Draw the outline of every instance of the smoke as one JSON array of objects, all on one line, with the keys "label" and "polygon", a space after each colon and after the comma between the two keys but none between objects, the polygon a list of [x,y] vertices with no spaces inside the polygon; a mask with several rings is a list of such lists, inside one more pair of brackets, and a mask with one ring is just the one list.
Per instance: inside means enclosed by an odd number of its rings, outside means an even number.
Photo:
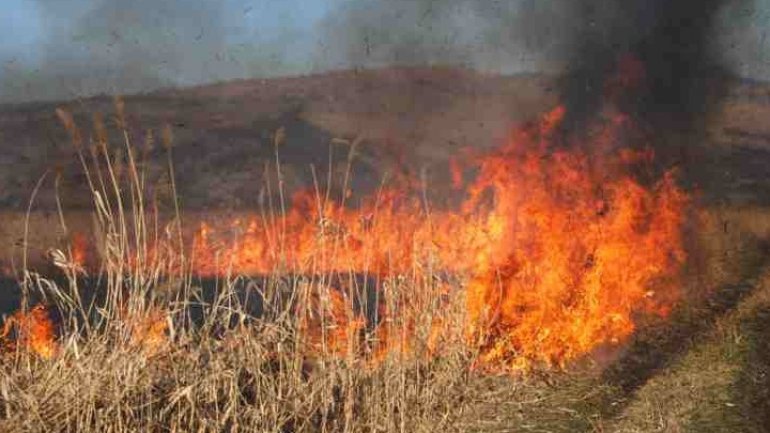
[{"label": "smoke", "polygon": [[216,60],[216,55],[223,49],[225,41],[221,6],[216,2],[173,0],[133,0],[128,7],[125,2],[116,2],[109,0],[101,0],[73,23],[70,35],[78,42],[76,54],[69,52],[58,52],[56,42],[50,44],[46,49],[48,68],[54,70],[62,68],[72,77],[88,77],[87,86],[115,91],[135,91],[170,84],[188,84],[204,81],[213,77],[211,66]]},{"label": "smoke", "polygon": [[738,76],[756,79],[768,79],[770,75],[770,42],[768,38],[770,18],[770,0],[754,0],[752,1],[732,1],[727,4],[720,15],[715,33],[719,35],[719,50],[723,55],[725,64],[730,65],[732,72]]},{"label": "smoke", "polygon": [[537,1],[533,0],[499,1],[482,2],[474,0],[360,0],[341,3],[319,26],[321,45],[316,55],[316,63],[324,68],[377,67],[399,65],[453,65],[500,73],[533,72],[547,70],[554,72],[563,66],[563,54],[568,50],[570,29],[576,24],[570,19],[568,7],[570,0]]},{"label": "smoke", "polygon": [[[706,82],[695,79],[715,63],[728,61],[740,71],[755,74],[770,70],[767,64],[757,65],[758,52],[764,51],[764,37],[757,37],[768,25],[754,16],[750,33],[737,31],[743,20],[740,4],[763,2],[757,9],[770,9],[766,0],[392,0],[164,0],[8,0],[25,6],[23,15],[37,15],[38,21],[18,27],[41,34],[24,38],[36,45],[17,49],[35,52],[21,65],[3,67],[0,98],[7,100],[70,98],[101,92],[129,93],[165,86],[189,85],[229,79],[304,74],[335,69],[400,65],[458,65],[498,73],[536,72],[567,73],[561,90],[573,113],[591,114],[596,108],[598,91],[622,53],[631,52],[646,65],[651,84],[628,104],[640,113],[669,113],[677,106],[692,114],[702,105]],[[734,12],[719,17],[719,11],[729,3]],[[727,44],[735,48],[727,56],[717,53]]]},{"label": "smoke", "polygon": [[221,3],[199,0],[133,0],[129,2],[119,2],[108,0],[37,0],[32,2],[45,32],[38,47],[38,65],[32,72],[28,69],[7,70],[3,81],[15,83],[15,87],[4,86],[5,99],[18,100],[46,98],[71,98],[97,93],[130,93],[170,85],[187,85],[215,80],[222,76],[219,63],[226,44],[227,33]]},{"label": "smoke", "polygon": [[579,125],[585,117],[595,115],[603,96],[603,87],[617,70],[624,58],[638,62],[645,74],[637,87],[627,89],[620,102],[625,113],[633,115],[658,131],[672,129],[690,129],[712,110],[723,94],[724,72],[721,67],[715,28],[717,19],[727,0],[627,0],[601,1],[583,0],[574,2],[574,15],[583,25],[575,36],[577,45],[573,51],[562,88],[564,100],[574,123]]},{"label": "smoke", "polygon": [[683,134],[692,137],[725,94],[727,66],[733,66],[738,60],[724,42],[729,39],[738,47],[745,36],[724,30],[742,28],[746,18],[756,15],[756,10],[747,11],[755,2],[750,0],[529,0],[484,2],[469,0],[420,0],[398,1],[359,0],[342,4],[324,23],[326,46],[318,55],[334,67],[441,64],[464,65],[477,69],[499,72],[550,71],[563,76],[560,85],[562,99],[567,109],[566,128],[576,133],[589,124],[588,120],[596,116],[619,69],[631,68],[619,73],[640,75],[638,85],[626,88],[616,99],[618,108],[661,136]]},{"label": "smoke", "polygon": [[[624,59],[633,59],[640,64],[645,76],[639,86],[626,92],[620,103],[625,111],[653,127],[678,128],[690,127],[712,109],[722,93],[725,60],[730,58],[724,45],[725,28],[741,28],[746,17],[755,16],[757,11],[742,10],[755,2],[748,0],[529,0],[484,2],[469,0],[420,0],[398,1],[361,0],[341,5],[325,24],[329,47],[320,55],[326,59],[342,56],[333,62],[338,65],[377,66],[399,64],[456,64],[497,71],[518,72],[529,70],[557,72],[562,75],[561,91],[572,125],[579,126],[598,112],[607,85]],[[723,16],[727,5],[734,11],[729,17]],[[742,38],[729,35],[735,42],[740,47]]]}]

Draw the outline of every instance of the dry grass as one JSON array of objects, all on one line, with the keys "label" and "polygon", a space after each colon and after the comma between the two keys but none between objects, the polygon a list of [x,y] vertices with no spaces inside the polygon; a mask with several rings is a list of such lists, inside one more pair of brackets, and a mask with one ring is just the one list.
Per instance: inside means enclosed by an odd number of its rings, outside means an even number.
[{"label": "dry grass", "polygon": [[[109,142],[103,121],[96,119],[90,142],[64,111],[59,115],[71,134],[93,193],[94,215],[102,269],[86,280],[72,262],[71,251],[60,251],[58,264],[64,277],[52,281],[25,270],[22,283],[22,309],[28,309],[33,298],[44,298],[61,318],[56,354],[47,359],[20,345],[0,360],[0,431],[105,432],[210,432],[237,431],[274,432],[333,431],[344,432],[405,432],[455,430],[468,402],[466,386],[471,354],[447,341],[440,357],[426,355],[432,318],[442,313],[442,324],[462,319],[460,314],[429,295],[403,305],[405,293],[437,294],[435,280],[398,275],[385,279],[381,303],[413,309],[411,314],[401,314],[384,324],[389,336],[409,335],[411,349],[383,351],[369,324],[339,336],[341,324],[362,320],[353,305],[359,290],[353,283],[346,294],[331,286],[332,274],[290,275],[280,272],[251,282],[229,276],[216,281],[216,292],[203,288],[190,272],[194,259],[186,256],[178,205],[170,223],[160,227],[145,204],[141,153],[130,142],[123,118],[122,105],[117,103],[116,125],[123,139],[118,146]],[[341,316],[329,306],[331,296],[343,297],[348,306]],[[243,301],[246,292],[264,306],[258,314]],[[170,134],[164,134],[167,151],[172,152]],[[150,251],[163,251],[162,255],[149,256]]]},{"label": "dry grass", "polygon": [[[182,216],[176,202],[165,204],[173,215],[165,222],[148,217],[157,203],[145,203],[142,146],[132,146],[119,109],[116,122],[121,144],[110,144],[98,120],[90,141],[65,114],[62,119],[74,138],[94,196],[94,218],[101,254],[101,269],[87,279],[68,263],[72,252],[62,251],[61,278],[50,280],[26,270],[21,285],[28,308],[32,298],[44,298],[61,316],[57,355],[45,359],[21,347],[0,359],[0,431],[101,432],[238,432],[397,432],[469,431],[488,432],[537,431],[541,432],[756,431],[768,419],[767,340],[761,328],[770,324],[763,244],[770,236],[770,213],[760,208],[712,209],[699,215],[692,234],[685,293],[688,304],[675,311],[670,321],[643,329],[622,352],[610,354],[599,364],[587,360],[569,372],[535,372],[528,377],[478,375],[469,368],[474,357],[466,345],[448,338],[436,357],[429,341],[434,316],[458,329],[463,326],[460,292],[447,301],[435,285],[439,279],[392,275],[385,279],[381,302],[409,310],[385,323],[388,335],[410,335],[410,351],[394,350],[377,357],[382,344],[369,322],[338,338],[342,326],[362,319],[357,310],[362,294],[355,275],[291,275],[280,271],[253,281],[227,276],[216,282],[216,293],[192,276],[195,259],[186,256]],[[332,315],[329,299],[340,294],[348,306],[343,317]],[[165,244],[161,257],[148,257],[148,245]],[[329,281],[347,278],[351,283],[340,293]],[[173,152],[171,133],[160,134],[168,153]],[[744,296],[729,289],[737,283],[751,288]],[[68,219],[61,217],[60,237],[68,237]],[[245,300],[247,295],[261,304],[258,314]],[[22,246],[32,249],[29,239]]]},{"label": "dry grass", "polygon": [[756,288],[733,309],[717,319],[707,332],[692,343],[692,347],[668,369],[650,380],[637,391],[634,399],[617,419],[608,424],[609,431],[628,432],[765,432],[770,415],[770,406],[768,402],[770,364],[768,364],[770,349],[767,331],[770,325],[770,272],[766,271],[752,282]]}]

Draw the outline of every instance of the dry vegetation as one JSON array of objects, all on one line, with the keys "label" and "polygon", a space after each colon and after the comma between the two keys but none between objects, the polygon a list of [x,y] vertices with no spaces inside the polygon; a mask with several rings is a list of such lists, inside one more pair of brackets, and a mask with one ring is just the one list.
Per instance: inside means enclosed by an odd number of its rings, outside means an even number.
[{"label": "dry vegetation", "polygon": [[[50,251],[63,277],[55,281],[25,270],[21,284],[23,311],[27,311],[33,299],[42,299],[60,316],[58,338],[49,349],[38,350],[39,329],[21,315],[12,321],[16,338],[6,335],[0,374],[0,425],[3,431],[133,432],[138,431],[265,431],[288,432],[317,431],[452,431],[468,402],[467,387],[471,354],[448,341],[440,357],[427,356],[431,318],[440,313],[445,324],[461,317],[450,305],[459,305],[460,299],[444,299],[439,306],[435,281],[396,276],[384,282],[381,303],[404,311],[388,321],[378,334],[357,331],[370,325],[353,306],[359,290],[354,281],[343,291],[331,286],[331,275],[292,275],[280,272],[251,282],[229,275],[218,280],[216,294],[209,297],[189,270],[194,264],[185,255],[178,214],[163,228],[150,218],[143,200],[143,172],[126,133],[124,143],[110,146],[100,120],[95,123],[96,139],[88,147],[70,116],[62,111],[59,115],[70,132],[92,189],[102,264],[99,273],[86,279],[71,251]],[[258,316],[245,302],[244,292],[263,306]],[[164,244],[162,256],[148,256],[149,245]],[[409,350],[394,342],[408,333]],[[171,136],[161,139],[171,153]],[[392,347],[384,348],[383,333]],[[33,307],[31,316],[45,311]],[[119,104],[117,122],[123,123]],[[405,294],[425,294],[405,299]]]},{"label": "dry vegetation", "polygon": [[[474,357],[467,345],[449,337],[440,343],[440,357],[431,338],[432,319],[439,316],[461,335],[462,316],[460,295],[441,294],[436,279],[394,275],[383,283],[381,303],[403,311],[386,324],[388,339],[369,330],[371,318],[363,311],[360,281],[350,274],[346,288],[332,287],[340,276],[273,274],[251,282],[233,275],[218,279],[216,296],[206,296],[203,282],[193,277],[194,260],[186,258],[179,211],[163,226],[149,216],[150,204],[144,202],[142,163],[126,134],[122,143],[110,146],[105,135],[87,146],[66,113],[62,113],[91,184],[102,263],[99,273],[86,278],[69,251],[53,251],[62,278],[50,279],[26,270],[21,281],[24,308],[31,308],[31,299],[44,299],[59,318],[55,353],[42,354],[30,344],[17,344],[0,360],[0,430],[24,432],[187,432],[261,431],[284,432],[327,431],[351,432],[516,431],[762,431],[770,420],[769,379],[770,280],[765,266],[770,214],[761,208],[710,209],[699,214],[690,237],[692,255],[684,272],[688,304],[675,311],[669,322],[649,324],[620,352],[575,365],[570,372],[537,371],[526,377],[480,375],[471,368]],[[163,242],[163,256],[148,257],[147,245]],[[391,337],[408,335],[411,346],[406,351]],[[259,314],[246,302],[245,292],[261,306]],[[25,342],[24,325],[18,325],[15,340]],[[344,317],[334,307],[336,300],[345,302]],[[167,153],[172,151],[170,135],[164,139]]]}]

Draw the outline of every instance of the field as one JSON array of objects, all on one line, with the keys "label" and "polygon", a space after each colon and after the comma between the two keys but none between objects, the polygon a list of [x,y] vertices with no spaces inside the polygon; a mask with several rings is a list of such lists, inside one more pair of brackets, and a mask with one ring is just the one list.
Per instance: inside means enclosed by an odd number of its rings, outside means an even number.
[{"label": "field", "polygon": [[[69,103],[8,106],[0,110],[4,157],[0,267],[4,272],[2,305],[7,315],[0,372],[0,429],[7,431],[359,431],[598,432],[765,431],[770,423],[770,247],[770,172],[770,131],[762,121],[770,111],[770,86],[736,82],[705,142],[694,145],[679,169],[692,205],[683,218],[684,259],[677,271],[678,298],[664,314],[634,317],[635,332],[576,357],[519,357],[526,344],[493,358],[488,343],[468,343],[478,335],[468,331],[468,278],[421,260],[442,253],[426,243],[412,249],[422,257],[397,272],[363,272],[356,266],[341,270],[314,256],[311,266],[291,266],[280,241],[266,272],[243,274],[231,263],[214,275],[198,275],[211,263],[195,262],[202,224],[225,225],[256,215],[272,228],[291,215],[287,197],[301,187],[312,186],[310,199],[324,204],[331,193],[360,204],[387,179],[421,179],[421,209],[452,196],[450,160],[461,148],[489,149],[510,135],[512,124],[540,116],[556,103],[549,77],[489,77],[466,71],[435,69],[392,69],[264,81],[248,81],[133,96],[117,102],[105,97]],[[344,256],[344,234],[318,218],[319,257]],[[43,305],[26,314],[10,315],[19,306]],[[440,211],[433,209],[426,220],[439,221]]]}]

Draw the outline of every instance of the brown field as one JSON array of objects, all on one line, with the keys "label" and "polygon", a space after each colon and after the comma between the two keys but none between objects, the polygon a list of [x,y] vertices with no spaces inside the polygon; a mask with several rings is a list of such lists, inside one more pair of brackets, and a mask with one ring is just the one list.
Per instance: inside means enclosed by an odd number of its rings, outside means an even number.
[{"label": "brown field", "polygon": [[[313,185],[313,174],[335,186],[353,164],[352,201],[402,172],[423,174],[432,198],[448,195],[450,174],[442,168],[461,147],[489,148],[504,140],[514,124],[531,119],[557,102],[552,78],[487,76],[463,70],[421,68],[339,72],[319,76],[235,82],[125,97],[125,123],[111,121],[116,110],[110,97],[0,107],[0,269],[21,279],[23,290],[44,299],[60,313],[55,349],[50,353],[19,345],[0,358],[0,431],[136,431],[415,432],[419,431],[550,432],[763,432],[770,423],[770,172],[770,85],[736,82],[705,140],[684,164],[685,180],[699,210],[687,225],[688,258],[682,270],[683,300],[666,320],[646,322],[620,349],[597,350],[564,369],[534,368],[525,374],[489,374],[473,368],[474,351],[459,343],[462,299],[437,293],[438,274],[426,279],[389,275],[385,304],[401,305],[403,294],[423,293],[404,306],[406,313],[387,325],[387,335],[410,334],[411,350],[387,350],[376,362],[354,355],[365,348],[375,354],[385,338],[360,343],[344,330],[359,318],[328,315],[330,284],[321,277],[262,275],[260,289],[276,306],[259,318],[250,317],[236,294],[241,284],[236,278],[221,278],[219,296],[199,308],[203,323],[193,326],[187,314],[195,308],[199,285],[189,274],[169,279],[152,266],[129,271],[121,268],[137,233],[157,231],[187,239],[200,222],[249,216],[280,195],[279,189],[265,190],[265,184],[280,185],[286,192]],[[90,120],[93,113],[104,113],[110,137],[119,142],[125,125],[135,153],[127,158],[121,146],[110,147],[114,160],[138,163],[138,173],[128,165],[97,190],[104,196],[131,196],[113,214],[97,208],[70,137],[55,115],[57,106],[71,111],[84,139],[82,154],[88,156],[88,137],[98,135]],[[77,232],[99,248],[106,296],[99,310],[77,299],[82,281],[73,266],[70,247]],[[447,328],[437,357],[431,329],[437,316]],[[163,215],[160,222],[138,216],[132,202]],[[20,289],[9,280],[1,288],[18,298]],[[344,347],[329,346],[326,333],[334,334]],[[181,203],[181,230],[176,225],[176,204]],[[269,168],[280,158],[281,177]],[[56,264],[52,248],[63,252]],[[355,161],[348,159],[355,141]]]}]

